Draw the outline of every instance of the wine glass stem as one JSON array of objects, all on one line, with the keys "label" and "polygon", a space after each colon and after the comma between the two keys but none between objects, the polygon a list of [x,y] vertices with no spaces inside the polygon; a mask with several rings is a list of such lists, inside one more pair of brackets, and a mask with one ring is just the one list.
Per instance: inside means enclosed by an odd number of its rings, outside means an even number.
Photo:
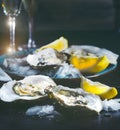
[{"label": "wine glass stem", "polygon": [[31,17],[29,17],[29,39],[32,39],[33,27],[33,18]]},{"label": "wine glass stem", "polygon": [[12,52],[15,52],[15,30],[16,22],[14,21],[16,21],[15,17],[9,17],[9,21],[10,31],[10,48]]},{"label": "wine glass stem", "polygon": [[28,46],[29,48],[32,47],[33,37],[33,18],[29,16],[29,26],[28,24],[29,28],[29,33]]}]

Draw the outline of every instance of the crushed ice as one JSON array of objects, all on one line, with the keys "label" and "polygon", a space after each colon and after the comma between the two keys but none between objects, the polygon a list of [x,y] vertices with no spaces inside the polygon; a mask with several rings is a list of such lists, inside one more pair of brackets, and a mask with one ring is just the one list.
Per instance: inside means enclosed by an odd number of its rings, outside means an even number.
[{"label": "crushed ice", "polygon": [[0,81],[11,81],[12,79],[0,66]]},{"label": "crushed ice", "polygon": [[9,71],[13,73],[14,73],[25,76],[33,75],[37,74],[37,71],[32,69],[31,68],[27,63],[26,61],[26,57],[22,58],[8,58],[4,59],[3,66]]},{"label": "crushed ice", "polygon": [[103,102],[103,110],[106,111],[116,111],[120,110],[120,98],[119,100],[117,99],[113,99],[109,100],[105,99]]},{"label": "crushed ice", "polygon": [[56,111],[55,110],[54,106],[52,105],[44,105],[42,106],[35,106],[27,109],[26,114],[28,116],[36,116],[50,118],[54,118],[54,117],[59,115],[61,114]]},{"label": "crushed ice", "polygon": [[54,76],[54,78],[77,78],[81,76],[81,74],[79,70],[73,67],[73,66],[66,63],[64,63],[58,70]]},{"label": "crushed ice", "polygon": [[28,65],[26,61],[26,57],[22,58],[6,58],[3,63],[3,66],[9,71],[13,73],[18,74],[24,76],[35,75],[41,73],[41,74],[49,76],[53,78],[79,78],[81,75],[80,71],[76,68],[72,66],[74,65],[70,65],[67,63],[63,63],[59,68],[59,66],[50,70],[49,71],[44,69],[44,71],[42,70],[38,70],[34,69],[30,66]]}]

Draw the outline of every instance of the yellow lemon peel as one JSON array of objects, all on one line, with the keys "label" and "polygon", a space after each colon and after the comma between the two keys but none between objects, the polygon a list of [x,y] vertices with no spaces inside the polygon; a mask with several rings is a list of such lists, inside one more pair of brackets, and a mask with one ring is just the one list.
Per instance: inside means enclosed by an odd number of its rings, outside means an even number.
[{"label": "yellow lemon peel", "polygon": [[110,99],[115,97],[118,93],[117,89],[114,87],[110,87],[106,85],[99,82],[95,82],[91,80],[84,77],[81,77],[81,89],[82,87],[85,91],[90,93],[93,94],[100,96],[102,99]]},{"label": "yellow lemon peel", "polygon": [[96,73],[101,71],[107,68],[110,63],[109,58],[108,60],[107,56],[96,57],[86,56],[76,57],[78,56],[73,55],[72,57],[71,55],[70,62],[72,65],[73,63],[73,66],[77,68],[81,71],[93,73]]},{"label": "yellow lemon peel", "polygon": [[48,48],[52,48],[60,52],[68,48],[68,40],[66,38],[62,37],[60,37],[60,38],[44,46],[43,46],[36,51],[38,51]]},{"label": "yellow lemon peel", "polygon": [[90,68],[95,65],[98,61],[98,57],[83,57],[71,56],[70,61],[70,63],[74,65],[74,67],[78,68],[80,71],[85,71],[85,70]]},{"label": "yellow lemon peel", "polygon": [[100,56],[98,63],[96,64],[91,68],[90,67],[90,71],[89,69],[88,72],[95,73],[96,73],[100,72],[104,70],[109,66],[110,62],[107,56],[102,56],[101,58]]}]

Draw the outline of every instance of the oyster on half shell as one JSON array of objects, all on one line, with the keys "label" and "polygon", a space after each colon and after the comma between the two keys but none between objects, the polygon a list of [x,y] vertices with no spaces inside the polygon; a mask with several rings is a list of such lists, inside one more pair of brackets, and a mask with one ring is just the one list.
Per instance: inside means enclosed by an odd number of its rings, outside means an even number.
[{"label": "oyster on half shell", "polygon": [[36,75],[34,76],[30,76],[26,77],[22,80],[16,81],[17,80],[10,81],[6,83],[1,87],[0,92],[0,99],[6,102],[10,102],[21,99],[26,100],[32,100],[44,97],[48,96],[47,95],[44,91],[46,87],[49,87],[56,86],[56,83],[50,78],[46,76],[40,75]]},{"label": "oyster on half shell", "polygon": [[51,48],[47,48],[38,52],[33,53],[35,54],[30,54],[27,56],[27,60],[28,64],[34,67],[38,67],[51,66],[60,65],[66,61],[67,60],[67,56],[66,55],[62,53],[57,51],[57,50]]},{"label": "oyster on half shell", "polygon": [[63,105],[69,108],[72,107],[79,107],[79,109],[83,110],[87,109],[85,110],[90,110],[95,112],[98,113],[103,109],[102,102],[100,98],[98,97],[100,96],[90,94],[86,92],[82,89],[81,88],[77,88],[73,89],[73,88],[66,87],[59,85],[57,86],[56,86],[49,88],[49,86],[46,90],[46,91],[50,97],[52,97],[54,99],[63,106]]},{"label": "oyster on half shell", "polygon": [[94,56],[92,57],[96,56],[94,57],[98,56],[96,57],[106,55],[108,58],[111,64],[117,64],[117,60],[119,56],[119,55],[116,54],[111,51],[104,48],[100,48],[95,46],[89,45],[73,45],[71,46],[64,51],[64,53],[66,53],[70,55],[73,55],[74,54],[80,57],[81,56]]}]

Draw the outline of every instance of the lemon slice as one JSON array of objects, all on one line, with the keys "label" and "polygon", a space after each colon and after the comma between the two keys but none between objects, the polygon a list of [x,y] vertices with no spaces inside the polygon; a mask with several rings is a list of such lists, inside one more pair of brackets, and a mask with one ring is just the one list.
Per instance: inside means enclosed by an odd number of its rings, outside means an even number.
[{"label": "lemon slice", "polygon": [[70,63],[74,65],[74,67],[78,68],[80,71],[85,71],[85,70],[90,68],[96,64],[97,64],[97,63],[99,59],[98,57],[85,57],[87,56],[78,57],[73,55],[72,57],[71,55],[70,62]]},{"label": "lemon slice", "polygon": [[60,38],[44,46],[43,46],[37,50],[37,51],[48,48],[52,48],[60,52],[61,51],[66,50],[64,49],[68,48],[68,40],[63,37],[60,37]]},{"label": "lemon slice", "polygon": [[98,64],[96,64],[91,68],[87,71],[89,72],[94,73],[96,73],[100,72],[104,70],[109,66],[110,62],[107,56],[103,56],[101,57],[100,57],[97,63]]},{"label": "lemon slice", "polygon": [[82,88],[87,92],[92,93],[90,94],[95,94],[99,96],[103,99],[110,99],[115,97],[118,93],[117,89],[114,87],[110,87],[106,85],[99,82],[94,82],[84,77],[81,77],[81,88]]},{"label": "lemon slice", "polygon": [[81,71],[89,72],[92,73],[96,73],[101,71],[107,68],[110,63],[109,58],[108,60],[107,56],[96,57],[88,56],[83,56],[79,57],[74,55],[72,57],[71,55],[70,62],[72,65],[73,63],[73,66],[77,68]]}]

